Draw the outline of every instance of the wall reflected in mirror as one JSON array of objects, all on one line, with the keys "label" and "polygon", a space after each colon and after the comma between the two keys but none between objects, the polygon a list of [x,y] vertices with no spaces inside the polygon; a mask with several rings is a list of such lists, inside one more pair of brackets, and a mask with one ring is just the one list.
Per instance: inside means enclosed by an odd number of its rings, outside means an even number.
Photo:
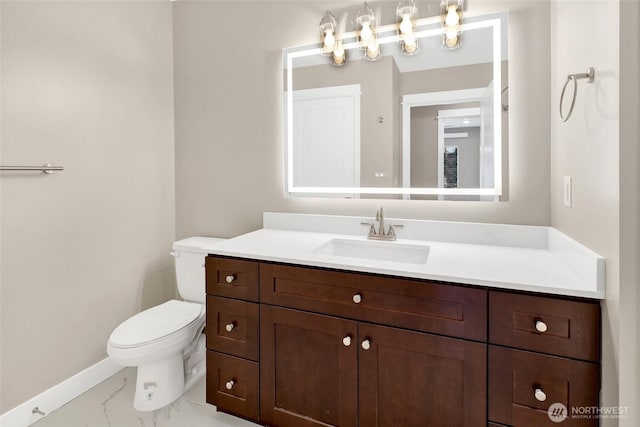
[{"label": "wall reflected in mirror", "polygon": [[501,91],[507,84],[506,12],[468,19],[461,48],[453,50],[443,49],[438,27],[418,29],[419,54],[409,57],[401,55],[399,43],[380,41],[382,58],[374,62],[363,60],[364,53],[356,48],[347,49],[347,63],[341,67],[333,67],[328,58],[318,54],[319,46],[285,49],[283,57],[285,76],[285,192],[289,195],[328,197],[464,200],[497,200],[502,188],[502,154],[507,135],[502,133],[502,119],[509,117],[502,109]]}]

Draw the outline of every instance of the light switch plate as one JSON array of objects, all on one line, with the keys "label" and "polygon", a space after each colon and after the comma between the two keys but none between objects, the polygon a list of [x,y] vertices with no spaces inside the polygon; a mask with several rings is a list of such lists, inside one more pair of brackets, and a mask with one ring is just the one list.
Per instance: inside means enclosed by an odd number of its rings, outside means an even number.
[{"label": "light switch plate", "polygon": [[564,190],[563,202],[565,207],[571,207],[572,205],[572,177],[570,176],[564,176],[563,188]]}]

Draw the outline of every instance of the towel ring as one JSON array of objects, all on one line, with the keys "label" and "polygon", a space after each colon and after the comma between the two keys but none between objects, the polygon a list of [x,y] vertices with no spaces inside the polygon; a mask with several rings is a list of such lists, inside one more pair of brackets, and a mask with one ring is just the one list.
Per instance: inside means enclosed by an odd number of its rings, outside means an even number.
[{"label": "towel ring", "polygon": [[[503,101],[502,105],[502,109],[505,113],[506,112],[509,110],[508,100],[505,104]],[[501,92],[501,96],[503,97],[506,91],[507,93],[509,86],[505,86],[505,87]]]},{"label": "towel ring", "polygon": [[[573,111],[575,104],[577,93],[577,79],[587,79],[587,83],[592,83],[594,80],[594,68],[589,66],[587,73],[575,74],[569,74],[562,90],[561,95],[559,106],[559,112],[562,122],[566,122],[570,117]],[[566,90],[570,82],[573,82],[573,94],[571,102],[568,113],[565,118],[562,110],[563,102]]]}]

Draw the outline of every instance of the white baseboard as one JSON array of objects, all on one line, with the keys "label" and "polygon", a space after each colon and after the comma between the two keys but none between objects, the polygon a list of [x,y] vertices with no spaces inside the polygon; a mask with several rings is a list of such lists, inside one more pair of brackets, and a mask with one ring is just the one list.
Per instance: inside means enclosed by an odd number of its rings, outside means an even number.
[{"label": "white baseboard", "polygon": [[37,414],[32,412],[35,406],[46,415],[56,410],[96,385],[100,383],[124,368],[115,364],[111,359],[107,358],[82,371],[14,408],[0,415],[0,427],[27,427],[43,418],[43,415]]}]

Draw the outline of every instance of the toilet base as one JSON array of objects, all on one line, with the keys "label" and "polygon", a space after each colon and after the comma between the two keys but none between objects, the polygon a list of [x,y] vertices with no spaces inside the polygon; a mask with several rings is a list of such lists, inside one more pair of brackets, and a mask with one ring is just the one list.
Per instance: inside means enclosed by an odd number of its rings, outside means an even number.
[{"label": "toilet base", "polygon": [[134,408],[139,411],[152,411],[170,404],[183,394],[184,390],[184,361],[182,353],[178,353],[168,358],[159,360],[138,366],[137,372],[136,387],[134,398]]},{"label": "toilet base", "polygon": [[139,411],[151,411],[159,409],[172,403],[204,376],[206,371],[205,348],[205,335],[201,334],[196,344],[192,349],[186,360],[182,352],[165,359],[161,359],[154,362],[142,364],[137,369],[136,388],[134,398],[134,408]]}]

